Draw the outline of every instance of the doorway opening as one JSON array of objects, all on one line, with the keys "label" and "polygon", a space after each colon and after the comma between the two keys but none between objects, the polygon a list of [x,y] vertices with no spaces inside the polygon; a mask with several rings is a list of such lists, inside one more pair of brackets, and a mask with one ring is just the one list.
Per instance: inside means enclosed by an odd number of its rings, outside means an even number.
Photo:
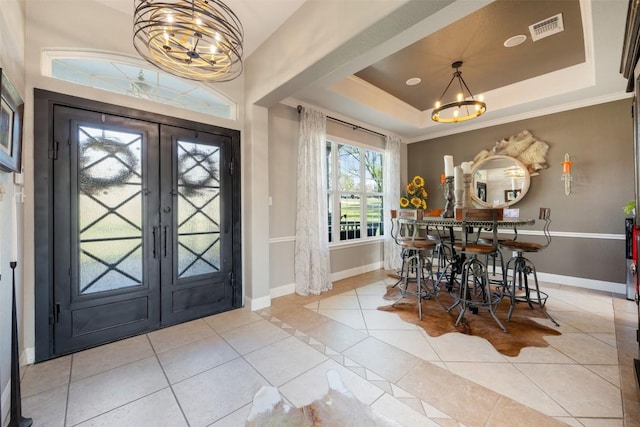
[{"label": "doorway opening", "polygon": [[242,306],[240,214],[239,131],[152,114],[35,89],[35,262],[36,362]]}]

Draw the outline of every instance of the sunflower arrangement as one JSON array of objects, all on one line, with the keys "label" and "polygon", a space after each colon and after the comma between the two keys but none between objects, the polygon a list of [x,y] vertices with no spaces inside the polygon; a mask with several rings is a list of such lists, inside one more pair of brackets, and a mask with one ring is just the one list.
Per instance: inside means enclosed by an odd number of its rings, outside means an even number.
[{"label": "sunflower arrangement", "polygon": [[400,198],[400,207],[405,208],[426,209],[427,205],[426,201],[428,194],[424,187],[425,183],[424,179],[420,176],[415,176],[405,187],[407,195]]}]

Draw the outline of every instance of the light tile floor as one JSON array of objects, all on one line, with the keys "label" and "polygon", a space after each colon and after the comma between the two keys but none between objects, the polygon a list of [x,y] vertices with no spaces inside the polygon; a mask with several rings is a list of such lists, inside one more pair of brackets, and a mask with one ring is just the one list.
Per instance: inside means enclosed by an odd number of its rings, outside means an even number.
[{"label": "light tile floor", "polygon": [[383,297],[387,285],[395,282],[382,270],[335,282],[333,290],[322,295],[305,297],[291,295],[275,299],[271,307],[257,312],[241,309],[219,314],[27,367],[22,378],[23,414],[33,418],[35,426],[244,426],[254,395],[262,385],[276,385],[286,400],[299,407],[327,393],[326,372],[334,369],[359,400],[405,426],[542,426],[565,425],[591,427],[640,426],[640,404],[633,371],[633,359],[638,357],[636,304],[618,296],[544,283],[544,287],[551,296],[547,306],[560,325],[561,336],[547,337],[549,348],[525,348],[518,357],[504,357],[481,338],[452,333],[434,339],[413,324],[402,321],[393,313],[377,311],[376,306],[389,304]]}]

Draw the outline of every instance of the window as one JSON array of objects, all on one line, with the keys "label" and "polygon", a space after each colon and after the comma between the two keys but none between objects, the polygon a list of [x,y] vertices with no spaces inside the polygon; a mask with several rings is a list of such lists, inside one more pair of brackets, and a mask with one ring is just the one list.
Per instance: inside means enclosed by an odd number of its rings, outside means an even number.
[{"label": "window", "polygon": [[57,51],[45,51],[42,58],[43,68],[43,75],[77,84],[148,100],[222,118],[236,119],[236,106],[233,102],[209,86],[203,84],[182,79],[163,73],[141,62],[125,57],[93,52]]},{"label": "window", "polygon": [[366,149],[357,146],[335,141],[327,141],[326,151],[327,173],[329,242],[354,241],[374,238],[384,235],[383,224],[383,152],[373,149]]}]

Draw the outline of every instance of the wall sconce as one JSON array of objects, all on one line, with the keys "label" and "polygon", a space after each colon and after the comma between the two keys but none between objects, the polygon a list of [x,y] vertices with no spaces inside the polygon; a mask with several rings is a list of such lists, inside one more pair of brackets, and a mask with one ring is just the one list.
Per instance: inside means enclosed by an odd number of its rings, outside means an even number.
[{"label": "wall sconce", "polygon": [[565,182],[565,194],[568,195],[571,193],[571,181],[574,179],[571,175],[571,168],[573,163],[570,159],[569,153],[565,153],[564,157],[564,161],[561,163],[562,167],[562,171],[563,171],[561,179]]}]

